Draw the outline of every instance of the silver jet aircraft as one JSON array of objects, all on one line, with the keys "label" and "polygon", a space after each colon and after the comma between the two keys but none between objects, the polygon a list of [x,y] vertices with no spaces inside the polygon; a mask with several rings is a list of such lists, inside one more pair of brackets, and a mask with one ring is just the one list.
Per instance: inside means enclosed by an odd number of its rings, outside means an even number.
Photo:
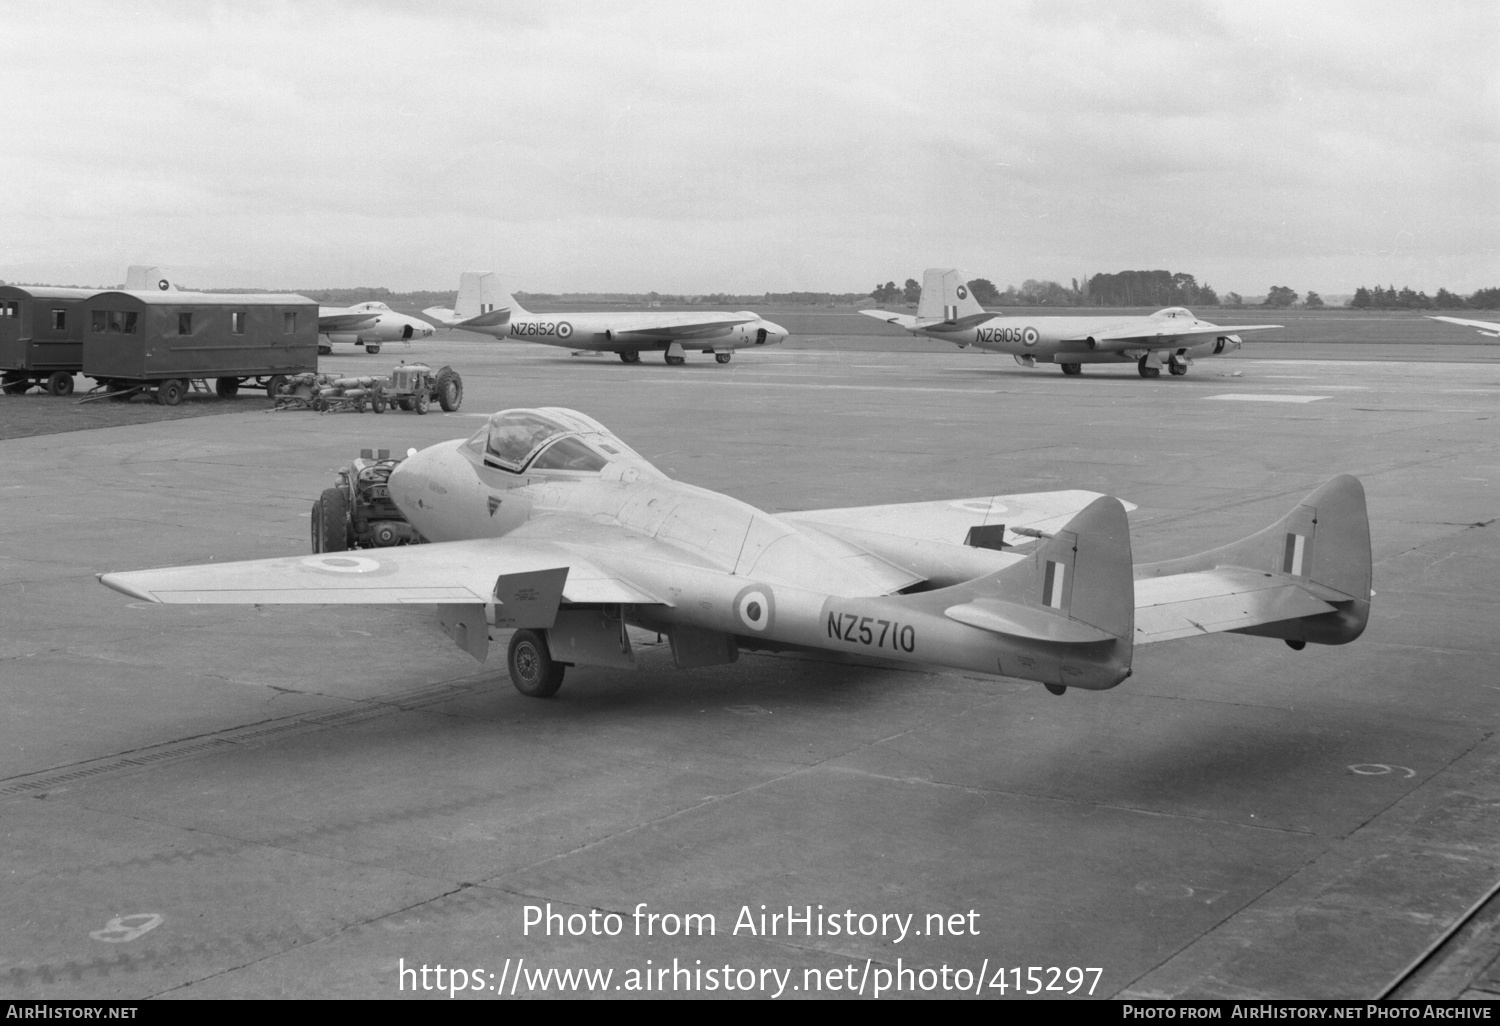
[{"label": "silver jet aircraft", "polygon": [[1164,364],[1172,375],[1184,375],[1195,358],[1235,350],[1242,344],[1236,332],[1273,329],[1282,325],[1220,326],[1201,320],[1184,307],[1165,308],[1147,316],[1091,317],[1045,316],[1007,316],[986,312],[968,291],[966,275],[956,268],[927,268],[916,317],[882,310],[859,311],[913,333],[953,343],[961,348],[970,346],[1012,354],[1018,363],[1029,368],[1044,362],[1058,363],[1065,375],[1080,375],[1084,363],[1136,362],[1141,377],[1158,377]]},{"label": "silver jet aircraft", "polygon": [[494,272],[469,272],[462,274],[455,309],[429,308],[422,313],[445,326],[507,339],[535,342],[581,351],[615,351],[623,363],[638,363],[643,350],[663,351],[667,365],[683,365],[687,349],[714,354],[717,363],[729,363],[734,350],[781,343],[787,336],[787,330],[748,311],[733,313],[711,311],[669,312],[655,311],[625,312],[529,313],[504,290]]},{"label": "silver jet aircraft", "polygon": [[345,603],[427,605],[456,644],[483,662],[494,629],[512,629],[507,664],[514,685],[526,696],[554,695],[568,665],[635,666],[628,624],[665,634],[682,669],[734,662],[740,650],[787,650],[943,667],[1040,682],[1059,695],[1068,687],[1106,690],[1130,676],[1134,645],[1225,631],[1284,639],[1290,647],[1347,643],[1361,635],[1370,611],[1371,551],[1363,488],[1354,477],[1339,476],[1315,490],[1277,523],[1246,539],[1199,555],[1134,566],[1124,503],[1086,490],[984,497],[771,515],[731,497],[670,479],[595,420],[568,409],[540,408],[495,413],[475,435],[411,452],[388,476],[389,495],[428,544],[341,551],[347,537],[340,491],[330,488],[314,506],[312,555],[100,575],[104,584],[136,599],[168,603]]},{"label": "silver jet aircraft", "polygon": [[319,354],[331,353],[333,343],[346,343],[364,347],[369,354],[379,353],[382,342],[409,341],[415,338],[428,338],[436,332],[434,325],[420,318],[394,312],[383,302],[369,301],[342,308],[319,306]]},{"label": "silver jet aircraft", "polygon": [[1500,323],[1478,320],[1467,319],[1445,316],[1431,316],[1431,319],[1447,322],[1476,329],[1480,334],[1491,337],[1500,337]]}]

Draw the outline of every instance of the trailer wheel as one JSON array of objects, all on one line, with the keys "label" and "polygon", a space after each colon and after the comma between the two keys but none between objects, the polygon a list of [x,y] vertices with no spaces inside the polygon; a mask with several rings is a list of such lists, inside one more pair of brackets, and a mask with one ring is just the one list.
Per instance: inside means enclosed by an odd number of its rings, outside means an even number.
[{"label": "trailer wheel", "polygon": [[413,397],[415,412],[424,416],[427,413],[430,405],[430,398],[427,392],[424,390],[419,392]]},{"label": "trailer wheel", "polygon": [[274,399],[286,389],[287,379],[285,375],[275,374],[270,377],[266,385],[267,393],[270,398]]},{"label": "trailer wheel", "polygon": [[166,379],[157,386],[155,397],[158,404],[166,406],[175,406],[180,403],[185,393],[185,385],[181,379]]},{"label": "trailer wheel", "polygon": [[381,346],[375,343],[374,345],[366,345],[366,351],[370,354],[379,354]]},{"label": "trailer wheel", "polygon": [[507,661],[509,673],[513,684],[520,693],[528,697],[547,698],[554,696],[562,684],[566,667],[551,657],[544,632],[521,628],[514,634],[509,645]]},{"label": "trailer wheel", "polygon": [[216,379],[215,389],[218,396],[222,398],[232,398],[236,396],[239,390],[240,380],[238,377],[221,377]]},{"label": "trailer wheel", "polygon": [[22,394],[30,388],[30,378],[22,371],[6,371],[0,379],[0,390],[5,394]]},{"label": "trailer wheel", "polygon": [[439,380],[438,391],[440,405],[445,412],[452,412],[458,409],[462,403],[463,389],[461,380],[456,374]]},{"label": "trailer wheel", "polygon": [[322,413],[328,411],[328,402],[326,398],[319,396],[313,400],[312,408],[317,412]]},{"label": "trailer wheel", "polygon": [[46,388],[49,393],[55,396],[66,396],[72,394],[74,390],[73,374],[66,371],[58,371],[51,374],[47,379]]},{"label": "trailer wheel", "polygon": [[343,491],[338,488],[328,488],[323,491],[312,507],[310,524],[312,549],[314,553],[344,551],[348,549],[348,504]]}]

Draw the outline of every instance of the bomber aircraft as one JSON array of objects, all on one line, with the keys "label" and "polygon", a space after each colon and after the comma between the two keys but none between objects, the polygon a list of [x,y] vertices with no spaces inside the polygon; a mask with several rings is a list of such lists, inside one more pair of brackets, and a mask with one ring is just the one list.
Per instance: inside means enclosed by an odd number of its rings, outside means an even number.
[{"label": "bomber aircraft", "polygon": [[717,363],[728,363],[736,349],[779,344],[787,337],[787,330],[747,310],[734,313],[712,311],[673,312],[651,311],[627,312],[529,313],[504,289],[493,272],[467,272],[462,275],[454,309],[433,307],[422,313],[446,326],[496,337],[542,343],[578,351],[615,352],[623,363],[637,363],[645,350],[663,350],[666,364],[682,365],[690,348],[714,354]]},{"label": "bomber aircraft", "polygon": [[1195,357],[1219,354],[1239,348],[1242,342],[1235,332],[1273,329],[1282,325],[1220,326],[1201,320],[1184,307],[1168,307],[1147,316],[1093,317],[1045,316],[1007,316],[986,312],[970,293],[965,273],[953,268],[926,269],[916,316],[873,310],[859,311],[911,332],[944,341],[1012,354],[1020,365],[1033,368],[1039,361],[1059,364],[1065,375],[1080,375],[1084,363],[1136,362],[1141,377],[1158,377],[1164,363],[1171,375],[1184,375]]},{"label": "bomber aircraft", "polygon": [[677,667],[729,664],[744,650],[786,650],[941,667],[1041,682],[1051,691],[1112,688],[1130,675],[1134,645],[1225,631],[1283,639],[1290,647],[1351,642],[1362,633],[1370,610],[1371,548],[1363,488],[1355,477],[1338,476],[1311,493],[1275,524],[1237,543],[1195,555],[1133,567],[1125,503],[1110,496],[1079,490],[769,514],[737,499],[670,479],[596,420],[567,408],[536,408],[496,412],[475,435],[412,451],[388,473],[389,496],[426,543],[349,551],[343,492],[329,488],[312,508],[312,555],[102,574],[102,583],[133,598],[162,603],[343,603],[429,605],[454,643],[483,662],[494,629],[514,629],[508,648],[509,677],[522,694],[544,698],[558,691],[567,665],[635,666],[629,624],[667,635]]},{"label": "bomber aircraft", "polygon": [[1480,334],[1491,337],[1500,337],[1500,323],[1443,316],[1431,316],[1431,319],[1447,322],[1476,329]]},{"label": "bomber aircraft", "polygon": [[394,312],[383,302],[368,301],[345,308],[319,307],[319,353],[325,355],[332,352],[332,343],[348,343],[364,347],[369,354],[379,353],[382,342],[402,341],[433,336],[436,329],[432,323],[419,318]]}]

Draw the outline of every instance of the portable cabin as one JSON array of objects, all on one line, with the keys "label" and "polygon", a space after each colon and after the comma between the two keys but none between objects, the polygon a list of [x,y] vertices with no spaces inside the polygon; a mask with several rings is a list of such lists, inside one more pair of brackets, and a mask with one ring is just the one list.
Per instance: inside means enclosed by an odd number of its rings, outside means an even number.
[{"label": "portable cabin", "polygon": [[82,371],[113,391],[152,388],[161,403],[175,406],[194,379],[216,379],[216,390],[220,396],[233,396],[241,386],[264,388],[273,396],[288,375],[317,370],[318,307],[314,301],[296,294],[236,294],[106,291],[91,296],[82,304],[84,331]]},{"label": "portable cabin", "polygon": [[35,384],[42,385],[55,396],[72,393],[74,375],[82,370],[83,318],[79,309],[84,300],[96,294],[97,290],[40,286],[0,285],[0,384],[8,395],[23,392]]}]

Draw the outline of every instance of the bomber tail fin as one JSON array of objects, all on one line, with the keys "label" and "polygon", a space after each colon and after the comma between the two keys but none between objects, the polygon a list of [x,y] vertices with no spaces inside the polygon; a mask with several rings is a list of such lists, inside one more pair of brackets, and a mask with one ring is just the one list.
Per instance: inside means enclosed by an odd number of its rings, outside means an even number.
[{"label": "bomber tail fin", "polygon": [[1357,478],[1342,474],[1319,487],[1273,525],[1238,542],[1200,554],[1136,567],[1137,617],[1142,642],[1220,631],[1281,638],[1297,649],[1308,642],[1331,645],[1349,643],[1361,635],[1369,618],[1372,572],[1370,532],[1364,489]]},{"label": "bomber tail fin", "polygon": [[968,318],[979,316],[988,316],[968,288],[966,275],[961,270],[953,268],[930,268],[925,270],[917,315],[919,321],[958,325]]},{"label": "bomber tail fin", "polygon": [[448,327],[479,329],[499,328],[508,324],[513,315],[526,313],[500,283],[495,272],[464,272],[461,276],[455,307],[451,310],[444,308],[431,308],[422,312]]},{"label": "bomber tail fin", "polygon": [[126,280],[124,286],[124,291],[179,291],[178,287],[164,268],[156,266],[142,265],[130,265],[127,269]]}]

